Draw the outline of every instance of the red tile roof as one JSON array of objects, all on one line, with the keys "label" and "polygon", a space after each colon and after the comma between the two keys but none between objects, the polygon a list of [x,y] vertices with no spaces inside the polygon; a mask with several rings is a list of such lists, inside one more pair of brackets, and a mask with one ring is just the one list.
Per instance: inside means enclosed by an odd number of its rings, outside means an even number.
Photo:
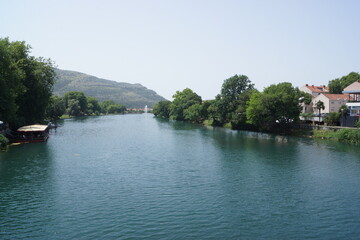
[{"label": "red tile roof", "polygon": [[304,87],[307,87],[310,91],[311,89],[311,92],[321,93],[325,92],[329,92],[329,88],[324,85],[322,86],[317,86],[305,84],[307,85]]},{"label": "red tile roof", "polygon": [[349,100],[349,95],[347,94],[331,94],[323,93],[324,97],[325,96],[331,100]]},{"label": "red tile roof", "polygon": [[345,88],[343,92],[360,92],[360,82],[357,81],[351,84],[347,87]]}]

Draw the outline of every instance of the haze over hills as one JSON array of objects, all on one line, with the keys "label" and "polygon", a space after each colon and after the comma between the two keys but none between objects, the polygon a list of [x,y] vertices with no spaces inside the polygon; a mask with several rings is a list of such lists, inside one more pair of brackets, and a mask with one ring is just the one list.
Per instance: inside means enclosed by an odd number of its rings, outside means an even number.
[{"label": "haze over hills", "polygon": [[153,107],[158,102],[165,99],[154,91],[146,88],[140,84],[133,84],[122,82],[118,82],[99,78],[86,74],[74,71],[56,69],[57,79],[53,91],[53,95],[62,96],[67,92],[72,91],[79,91],[84,92],[86,96],[92,96],[96,98],[100,101],[111,100],[116,103],[123,104],[128,108],[144,108],[144,106]]}]

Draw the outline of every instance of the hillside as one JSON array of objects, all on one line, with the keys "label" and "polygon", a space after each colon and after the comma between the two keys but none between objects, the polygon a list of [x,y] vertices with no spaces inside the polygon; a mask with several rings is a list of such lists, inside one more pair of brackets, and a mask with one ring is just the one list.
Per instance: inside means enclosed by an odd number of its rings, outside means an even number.
[{"label": "hillside", "polygon": [[140,84],[133,84],[102,79],[93,76],[78,72],[65,70],[56,69],[57,79],[56,84],[55,82],[53,93],[58,96],[63,96],[66,92],[73,91],[82,91],[88,96],[92,96],[96,98],[100,101],[111,100],[117,103],[124,104],[128,108],[144,108],[144,106],[153,107],[158,102],[165,99],[152,90],[148,89]]}]

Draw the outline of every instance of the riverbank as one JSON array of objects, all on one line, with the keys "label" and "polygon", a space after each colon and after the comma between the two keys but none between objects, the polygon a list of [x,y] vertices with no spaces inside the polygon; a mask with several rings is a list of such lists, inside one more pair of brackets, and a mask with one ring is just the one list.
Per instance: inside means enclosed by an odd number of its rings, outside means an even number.
[{"label": "riverbank", "polygon": [[[221,127],[227,128],[235,130],[243,130],[259,132],[270,133],[275,134],[292,136],[309,138],[330,140],[331,141],[345,142],[355,144],[360,144],[360,128],[348,128],[332,126],[323,126],[303,125],[297,124],[299,125],[291,125],[284,127],[279,127],[267,130],[268,131],[261,131],[254,129],[249,128],[243,129],[233,129],[230,123],[220,126]],[[212,121],[206,120],[202,123],[207,126],[212,126]]]}]

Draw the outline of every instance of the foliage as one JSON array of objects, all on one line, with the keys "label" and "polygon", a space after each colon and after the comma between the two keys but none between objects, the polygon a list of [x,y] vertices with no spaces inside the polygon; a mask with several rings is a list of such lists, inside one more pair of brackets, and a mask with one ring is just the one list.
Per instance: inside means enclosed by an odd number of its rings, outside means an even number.
[{"label": "foliage", "polygon": [[65,102],[63,98],[56,96],[52,96],[49,101],[49,103],[46,110],[46,117],[51,120],[55,120],[60,119],[60,118],[64,113],[65,115],[66,109]]},{"label": "foliage", "polygon": [[300,90],[300,95],[299,99],[300,103],[305,103],[303,104],[309,105],[312,101],[312,95],[308,93],[301,91]]},{"label": "foliage", "polygon": [[44,119],[47,106],[52,93],[52,89],[55,79],[55,75],[53,63],[50,59],[38,58],[29,55],[31,47],[20,41],[11,42],[6,38],[0,40],[0,115],[9,124],[11,128],[16,128],[25,124],[30,124],[42,121]]},{"label": "foliage", "polygon": [[96,114],[94,115],[99,115],[101,113],[101,109],[102,110],[100,105],[97,99],[93,97],[89,96],[88,98],[87,96],[87,112],[89,115]]},{"label": "foliage", "polygon": [[117,104],[113,101],[110,100],[106,100],[99,103],[100,106],[101,112],[102,113],[107,114],[108,112],[108,107],[111,105],[115,105]]},{"label": "foliage", "polygon": [[315,138],[319,138],[332,140],[344,142],[354,143],[359,144],[360,142],[360,129],[342,129],[337,131],[321,130],[315,130],[313,131],[313,135]]},{"label": "foliage", "polygon": [[74,116],[82,116],[86,114],[88,105],[87,99],[84,93],[83,92],[73,91],[65,94],[63,98],[64,98],[66,109],[66,111],[69,115]]},{"label": "foliage", "polygon": [[58,78],[54,86],[54,95],[61,96],[70,91],[78,91],[82,92],[87,96],[91,96],[96,98],[100,102],[107,100],[113,101],[115,103],[119,103],[123,104],[128,108],[143,108],[146,104],[150,108],[154,106],[156,103],[165,99],[157,94],[157,93],[139,84],[133,84],[122,82],[112,81],[95,77],[90,75],[78,72],[55,69]]},{"label": "foliage", "polygon": [[355,123],[355,127],[358,128],[360,128],[360,121],[356,121]]},{"label": "foliage", "polygon": [[340,107],[339,111],[343,117],[345,116],[346,117],[349,113],[350,112],[348,106],[344,104]]},{"label": "foliage", "polygon": [[252,94],[259,92],[255,89],[253,89],[251,88],[244,91],[243,92],[239,97],[238,102],[239,103],[236,110],[232,113],[231,118],[231,122],[230,122],[233,129],[238,129],[242,128],[247,125],[247,120],[246,109],[248,108],[249,102],[250,99]]},{"label": "foliage", "polygon": [[9,141],[4,135],[0,134],[0,149],[6,149],[6,148],[9,143]]},{"label": "foliage", "polygon": [[360,81],[360,74],[355,72],[352,72],[347,75],[340,78],[335,79],[330,81],[329,82],[330,93],[338,94],[342,94],[342,92],[344,89],[345,88],[356,81]]},{"label": "foliage", "polygon": [[111,104],[113,105],[109,105],[107,108],[107,113],[111,114],[115,114],[124,113],[126,111],[126,107],[124,105],[120,104]]},{"label": "foliage", "polygon": [[321,114],[321,110],[324,110],[325,108],[324,101],[323,103],[320,99],[316,104],[316,107],[319,111],[319,121],[320,123]]},{"label": "foliage", "polygon": [[195,104],[200,104],[202,101],[201,97],[191,90],[192,89],[187,88],[182,91],[183,92],[177,91],[173,96],[174,99],[170,105],[170,118],[176,120],[185,120],[184,114],[184,110],[191,106]]},{"label": "foliage", "polygon": [[341,113],[339,112],[331,112],[325,117],[324,121],[327,125],[332,126],[338,126],[340,123]]},{"label": "foliage", "polygon": [[306,120],[304,121],[308,120],[311,120],[314,116],[314,114],[310,112],[306,113],[301,113],[300,116],[301,116]]},{"label": "foliage", "polygon": [[254,88],[254,83],[253,85],[246,75],[235,75],[225,80],[222,86],[220,98],[218,98],[218,101],[221,101],[219,107],[221,114],[221,121],[225,121],[228,122],[232,120],[233,114],[239,107],[241,105],[245,105],[249,98],[249,94],[242,96],[245,91],[251,92]]},{"label": "foliage", "polygon": [[171,102],[166,100],[165,101],[161,101],[156,104],[153,109],[153,114],[158,117],[167,119],[170,118],[170,108]]},{"label": "foliage", "polygon": [[209,102],[206,102],[202,104],[201,103],[197,103],[192,105],[186,109],[184,111],[184,118],[189,121],[201,123],[202,122],[206,119],[208,115],[208,111],[207,111],[209,104]]},{"label": "foliage", "polygon": [[258,92],[253,93],[250,98],[248,108],[247,106],[246,112],[248,120],[248,123],[252,124],[262,129],[268,129],[272,127],[277,123],[282,124],[288,124],[297,120],[299,116],[300,112],[299,99],[300,93],[299,89],[293,87],[291,83],[284,82],[276,85],[272,85],[266,88],[262,93]]}]

